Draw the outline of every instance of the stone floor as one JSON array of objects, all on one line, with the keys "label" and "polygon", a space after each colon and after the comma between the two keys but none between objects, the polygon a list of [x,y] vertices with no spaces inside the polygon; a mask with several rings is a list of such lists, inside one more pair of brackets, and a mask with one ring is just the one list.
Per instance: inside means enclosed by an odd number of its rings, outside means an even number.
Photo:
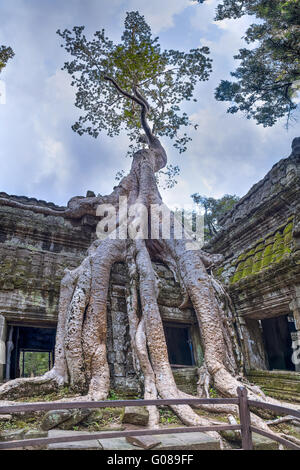
[{"label": "stone floor", "polygon": [[[48,447],[49,450],[70,450],[74,449],[83,450],[142,450],[141,448],[127,442],[125,438],[101,439],[92,439],[94,433],[75,431],[49,430],[48,437],[75,436],[81,434],[91,434],[91,440],[85,441],[50,444]],[[154,436],[161,443],[155,447],[155,450],[216,450],[220,449],[220,445],[218,441],[204,433],[194,432],[196,433],[164,434]]]},{"label": "stone floor", "polygon": [[[93,433],[77,431],[50,430],[47,437],[52,437],[75,436],[81,434],[90,434],[92,440],[72,442],[51,444],[48,447],[49,450],[133,450],[142,450],[141,448],[127,442],[125,438],[99,439],[93,439]],[[194,433],[180,433],[156,435],[155,438],[161,443],[152,450],[220,450],[220,442],[203,433],[197,432]],[[273,450],[278,449],[278,444],[264,437],[253,434],[254,450]]]}]

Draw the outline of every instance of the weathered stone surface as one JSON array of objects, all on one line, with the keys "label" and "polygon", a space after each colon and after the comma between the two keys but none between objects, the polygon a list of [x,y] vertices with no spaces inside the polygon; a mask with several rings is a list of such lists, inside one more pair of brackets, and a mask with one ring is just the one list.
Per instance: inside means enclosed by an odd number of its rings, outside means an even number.
[{"label": "weathered stone surface", "polygon": [[232,443],[241,443],[241,437],[239,432],[232,430],[223,430],[225,431],[220,431],[220,434],[223,438]]},{"label": "weathered stone surface", "polygon": [[50,438],[70,436],[85,435],[90,435],[92,440],[78,441],[74,442],[56,443],[48,445],[48,450],[102,450],[102,446],[97,439],[93,439],[93,433],[89,433],[84,431],[74,431],[58,430],[50,430],[48,436]]},{"label": "weathered stone surface", "polygon": [[24,439],[29,439],[44,438],[48,437],[48,431],[44,431],[40,429],[29,429],[25,434]]},{"label": "weathered stone surface", "polygon": [[187,433],[160,435],[155,436],[157,439],[161,440],[161,444],[155,450],[220,450],[220,442],[216,439],[215,439],[204,433],[196,432],[194,433]]},{"label": "weathered stone surface", "polygon": [[176,383],[179,389],[184,392],[189,394],[196,395],[197,391],[197,385],[198,377],[197,368],[195,367],[190,367],[186,368],[182,367],[184,368],[173,369],[173,375]]},{"label": "weathered stone surface", "polygon": [[19,440],[23,439],[25,434],[25,430],[23,429],[20,429],[16,430],[4,430],[0,432],[0,440],[3,441]]},{"label": "weathered stone surface", "polygon": [[[255,433],[252,434],[253,450],[278,450],[279,446],[277,442],[263,436],[262,436]],[[228,430],[226,431],[220,431],[221,436],[228,441],[236,446],[241,446],[241,435],[239,432],[235,431]]]},{"label": "weathered stone surface", "polygon": [[8,414],[1,414],[0,417],[0,421],[10,421],[12,419],[12,415]]},{"label": "weathered stone surface", "polygon": [[62,409],[60,410],[53,410],[46,413],[41,423],[41,429],[44,430],[49,430],[58,426],[58,425],[71,418],[72,414],[72,410],[66,410]]},{"label": "weathered stone surface", "polygon": [[272,440],[260,435],[253,433],[253,449],[256,450],[278,450],[279,446],[278,442]]},{"label": "weathered stone surface", "polygon": [[[152,450],[160,450],[220,450],[220,444],[218,440],[212,438],[206,434],[197,432],[199,433],[162,434],[154,436],[157,440],[162,442]],[[127,442],[125,438],[114,438],[112,439],[103,439],[99,440],[104,451],[105,450],[137,450],[137,447]]]},{"label": "weathered stone surface", "polygon": [[126,438],[127,442],[136,446],[143,449],[152,449],[158,446],[161,442],[160,440],[156,439],[156,436],[142,436],[138,437],[134,436],[130,436]]},{"label": "weathered stone surface", "polygon": [[58,428],[63,430],[67,430],[71,429],[76,425],[80,423],[86,419],[92,412],[92,410],[88,409],[75,409],[77,410],[72,410],[72,413],[70,418],[58,425]]},{"label": "weathered stone surface", "polygon": [[276,398],[283,400],[288,400],[294,402],[300,403],[300,373],[296,372],[282,371],[270,371],[250,370],[247,374],[250,381],[260,386],[264,392]]},{"label": "weathered stone surface", "polygon": [[114,431],[122,431],[126,429],[125,425],[120,424],[116,423],[112,423],[110,424],[104,425],[103,427],[99,426],[99,427],[97,430],[97,432]]},{"label": "weathered stone surface", "polygon": [[[44,431],[39,429],[32,429],[28,431],[27,431],[24,436],[24,439],[28,439],[47,438],[48,436],[48,431]],[[45,450],[47,449],[47,445],[45,443],[44,445],[34,446],[28,446],[25,448],[23,449],[30,450]]]},{"label": "weathered stone surface", "polygon": [[126,450],[137,451],[137,447],[127,442],[125,438],[114,438],[110,439],[99,439],[99,446],[100,444],[102,450]]},{"label": "weathered stone surface", "polygon": [[141,406],[137,407],[131,406],[133,407],[126,407],[125,410],[122,420],[123,423],[145,426],[148,424],[149,417],[149,413],[147,409],[145,407],[141,407]]}]

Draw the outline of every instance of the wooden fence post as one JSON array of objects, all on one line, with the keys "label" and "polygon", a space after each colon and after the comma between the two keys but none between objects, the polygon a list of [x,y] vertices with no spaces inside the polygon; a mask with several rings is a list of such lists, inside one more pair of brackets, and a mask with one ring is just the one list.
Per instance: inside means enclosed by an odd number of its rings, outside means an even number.
[{"label": "wooden fence post", "polygon": [[250,412],[248,402],[247,394],[247,390],[244,386],[237,387],[237,392],[239,400],[239,414],[241,427],[242,447],[243,450],[253,450],[252,434],[250,426],[251,426]]}]

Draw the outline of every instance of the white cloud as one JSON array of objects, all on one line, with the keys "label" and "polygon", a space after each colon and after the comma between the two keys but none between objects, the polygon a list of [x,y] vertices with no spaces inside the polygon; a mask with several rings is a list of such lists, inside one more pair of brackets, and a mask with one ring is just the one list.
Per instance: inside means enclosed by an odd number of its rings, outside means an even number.
[{"label": "white cloud", "polygon": [[146,20],[151,26],[152,31],[156,34],[162,31],[172,27],[174,24],[174,16],[180,14],[187,8],[191,6],[187,0],[154,0],[143,2],[140,0],[130,0],[127,2],[126,9],[128,11],[133,10],[137,10],[144,15]]}]

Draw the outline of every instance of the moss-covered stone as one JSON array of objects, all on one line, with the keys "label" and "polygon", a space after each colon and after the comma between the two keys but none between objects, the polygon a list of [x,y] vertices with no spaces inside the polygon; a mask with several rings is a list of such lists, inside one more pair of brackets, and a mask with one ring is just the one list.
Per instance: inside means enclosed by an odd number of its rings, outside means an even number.
[{"label": "moss-covered stone", "polygon": [[230,265],[237,267],[230,279],[230,283],[233,284],[252,275],[255,275],[277,263],[281,262],[284,257],[288,257],[292,253],[293,241],[293,217],[289,217],[286,222],[271,233],[266,234],[265,239],[259,238],[252,247],[239,255]]}]

